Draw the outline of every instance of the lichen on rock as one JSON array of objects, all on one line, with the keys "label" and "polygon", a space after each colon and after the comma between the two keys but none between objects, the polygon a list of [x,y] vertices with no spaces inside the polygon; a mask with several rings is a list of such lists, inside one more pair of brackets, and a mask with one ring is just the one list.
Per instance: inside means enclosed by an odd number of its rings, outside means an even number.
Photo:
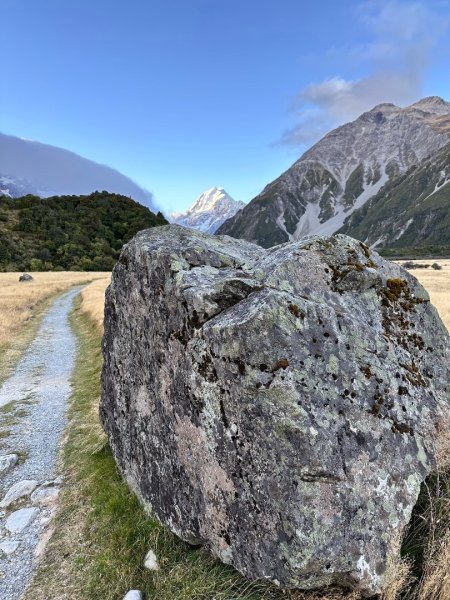
[{"label": "lichen on rock", "polygon": [[310,589],[335,584],[353,587],[368,595],[382,591],[392,542],[406,529],[423,480],[436,468],[435,453],[440,434],[439,424],[449,416],[449,336],[422,286],[400,266],[385,261],[362,244],[346,236],[314,237],[268,249],[224,236],[212,237],[172,225],[141,232],[124,248],[106,297],[103,385],[100,415],[121,472],[147,509],[186,542],[205,545],[217,557],[251,578],[268,578],[283,587]]}]

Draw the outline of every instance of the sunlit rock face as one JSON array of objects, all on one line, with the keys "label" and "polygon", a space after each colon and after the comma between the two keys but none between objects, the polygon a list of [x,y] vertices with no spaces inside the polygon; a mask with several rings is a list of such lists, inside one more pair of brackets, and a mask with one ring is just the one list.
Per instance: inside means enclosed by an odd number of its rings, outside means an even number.
[{"label": "sunlit rock face", "polygon": [[449,415],[449,336],[418,280],[397,265],[385,261],[362,244],[346,236],[316,237],[266,250],[242,240],[210,236],[171,225],[141,232],[124,248],[107,293],[105,322],[103,388],[101,418],[121,472],[145,506],[183,540],[204,545],[215,555],[250,578],[267,578],[284,587],[315,588],[334,583],[353,586],[368,595],[382,590],[392,541],[407,527],[423,481],[435,469],[440,433]]}]

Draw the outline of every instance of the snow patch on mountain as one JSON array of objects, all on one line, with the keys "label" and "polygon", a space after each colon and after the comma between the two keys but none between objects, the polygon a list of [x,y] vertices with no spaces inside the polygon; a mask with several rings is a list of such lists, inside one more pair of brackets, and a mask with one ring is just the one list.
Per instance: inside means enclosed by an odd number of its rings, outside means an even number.
[{"label": "snow patch on mountain", "polygon": [[[332,234],[341,228],[348,217],[381,191],[383,186],[422,162],[445,146],[450,140],[450,103],[438,97],[427,97],[404,109],[391,104],[380,104],[353,121],[337,128],[326,135],[276,180],[271,183],[239,213],[224,224],[217,233],[240,237],[267,247],[313,234]],[[435,191],[448,182],[445,175]]]},{"label": "snow patch on mountain", "polygon": [[222,224],[226,220],[234,216],[245,204],[241,201],[235,201],[222,187],[213,187],[203,193],[197,198],[192,206],[184,213],[172,213],[170,216],[171,221],[180,225],[198,230],[206,233],[213,234]]},{"label": "snow patch on mountain", "polygon": [[12,198],[23,196],[29,194],[45,196],[43,192],[34,187],[30,182],[22,178],[14,177],[7,175],[0,175],[0,196],[4,196]]},{"label": "snow patch on mountain", "polygon": [[[363,191],[356,199],[351,207],[347,210],[340,204],[335,215],[323,223],[319,221],[313,224],[314,234],[321,235],[331,235],[343,226],[345,219],[356,210],[361,207],[371,198],[378,193],[389,179],[385,166],[381,167],[383,173],[380,179],[374,183],[366,184]],[[294,239],[298,239],[302,236],[299,236]]]}]

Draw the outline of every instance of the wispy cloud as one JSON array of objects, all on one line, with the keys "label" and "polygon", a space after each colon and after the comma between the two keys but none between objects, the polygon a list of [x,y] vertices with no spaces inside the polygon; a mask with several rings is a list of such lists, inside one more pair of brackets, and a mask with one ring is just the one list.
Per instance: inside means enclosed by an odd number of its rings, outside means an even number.
[{"label": "wispy cloud", "polygon": [[432,48],[448,29],[450,22],[449,12],[450,2],[427,0],[410,1],[402,0],[372,0],[359,5],[356,12],[357,23],[366,28],[370,41],[364,46],[358,48],[359,56],[367,63],[368,75],[364,78],[349,80],[336,75],[324,81],[308,85],[295,97],[292,108],[296,118],[296,124],[282,135],[280,143],[292,146],[302,146],[314,142],[332,128],[354,118],[379,103],[390,102],[400,105],[406,105],[418,99],[423,94],[423,84]]}]

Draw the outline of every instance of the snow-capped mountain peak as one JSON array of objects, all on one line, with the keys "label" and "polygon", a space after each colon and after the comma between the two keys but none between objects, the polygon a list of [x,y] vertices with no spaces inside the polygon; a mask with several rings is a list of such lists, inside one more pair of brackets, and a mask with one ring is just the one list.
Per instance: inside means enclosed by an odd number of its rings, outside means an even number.
[{"label": "snow-capped mountain peak", "polygon": [[200,195],[188,212],[191,213],[198,213],[212,210],[225,203],[233,203],[234,201],[226,192],[222,187],[213,187]]},{"label": "snow-capped mountain peak", "polygon": [[234,200],[222,187],[213,187],[202,193],[188,210],[183,213],[172,213],[170,216],[172,222],[211,234],[215,232],[225,220],[235,215],[239,210],[245,206],[244,202]]}]

